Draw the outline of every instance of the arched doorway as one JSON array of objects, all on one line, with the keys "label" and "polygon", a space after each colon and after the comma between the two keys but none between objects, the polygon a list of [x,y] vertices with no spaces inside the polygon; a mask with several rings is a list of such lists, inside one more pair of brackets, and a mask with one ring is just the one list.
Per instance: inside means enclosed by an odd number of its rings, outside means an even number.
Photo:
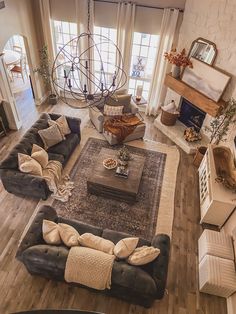
[{"label": "arched doorway", "polygon": [[28,45],[27,39],[23,36],[17,34],[10,37],[4,47],[3,52],[4,52],[3,59],[5,66],[10,88],[15,100],[17,110],[21,120],[24,126],[24,121],[26,121],[29,115],[36,112],[34,97],[34,91],[33,84],[31,79],[33,75],[33,71]]}]

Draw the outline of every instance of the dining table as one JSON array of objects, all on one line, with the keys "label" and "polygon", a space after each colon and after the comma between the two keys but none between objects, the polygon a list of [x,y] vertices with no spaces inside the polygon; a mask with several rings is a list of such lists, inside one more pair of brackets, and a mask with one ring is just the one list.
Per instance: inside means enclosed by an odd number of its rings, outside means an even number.
[{"label": "dining table", "polygon": [[13,65],[18,64],[20,62],[21,58],[22,57],[20,53],[13,50],[7,50],[7,49],[3,51],[4,53],[3,58],[5,63],[7,67]]}]

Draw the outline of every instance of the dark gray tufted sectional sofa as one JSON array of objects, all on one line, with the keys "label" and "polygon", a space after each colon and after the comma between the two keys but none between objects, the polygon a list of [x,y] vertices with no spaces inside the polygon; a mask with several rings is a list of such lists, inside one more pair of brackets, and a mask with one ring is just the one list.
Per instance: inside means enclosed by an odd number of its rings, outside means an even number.
[{"label": "dark gray tufted sectional sofa", "polygon": [[[23,262],[30,274],[37,275],[56,280],[64,281],[64,274],[67,257],[69,251],[67,247],[63,245],[57,246],[47,245],[44,241],[42,235],[42,223],[43,219],[51,220],[57,223],[61,222],[71,225],[81,234],[88,232],[112,241],[116,244],[120,239],[131,236],[127,234],[107,229],[103,229],[77,221],[63,218],[57,215],[56,211],[51,206],[42,206],[35,218],[31,226],[22,241],[19,247],[16,255],[17,259]],[[140,238],[138,246],[147,245],[151,245],[160,249],[160,254],[153,262],[143,266],[133,266],[128,264],[124,261],[118,260],[114,262],[112,273],[112,285],[110,290],[103,290],[106,294],[117,297],[132,303],[141,305],[149,308],[156,299],[160,299],[164,296],[167,277],[170,243],[169,236],[164,234],[156,234],[150,242],[144,239]]]},{"label": "dark gray tufted sectional sofa", "polygon": [[[43,142],[38,134],[38,130],[48,128],[48,119],[56,120],[61,115],[43,113],[33,126],[28,130],[20,141],[12,150],[8,156],[0,164],[0,176],[5,189],[10,193],[21,196],[26,196],[45,199],[52,193],[49,190],[45,180],[43,178],[20,172],[18,168],[18,153],[31,154],[33,143],[43,147]],[[60,161],[64,166],[75,148],[80,142],[80,126],[81,120],[73,117],[66,117],[69,126],[71,130],[71,134],[67,135],[65,140],[48,149],[49,159]]]}]

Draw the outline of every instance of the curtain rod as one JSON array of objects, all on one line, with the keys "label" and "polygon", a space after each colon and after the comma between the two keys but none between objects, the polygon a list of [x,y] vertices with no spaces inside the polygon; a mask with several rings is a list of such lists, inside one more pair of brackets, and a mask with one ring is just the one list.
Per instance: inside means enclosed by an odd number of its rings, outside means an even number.
[{"label": "curtain rod", "polygon": [[[157,7],[145,5],[140,4],[136,4],[136,6],[141,7],[155,9],[164,10],[164,8],[162,7]],[[102,0],[94,0],[94,2],[100,2],[109,3],[118,4],[119,2],[108,0],[110,1]],[[170,8],[171,10],[178,9],[180,13],[181,12],[184,12],[184,10],[179,8]]]}]

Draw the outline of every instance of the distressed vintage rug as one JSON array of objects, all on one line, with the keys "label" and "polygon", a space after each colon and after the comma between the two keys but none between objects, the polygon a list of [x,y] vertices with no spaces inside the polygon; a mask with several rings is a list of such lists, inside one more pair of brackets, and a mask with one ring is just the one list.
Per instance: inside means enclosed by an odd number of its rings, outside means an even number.
[{"label": "distressed vintage rug", "polygon": [[[145,157],[146,159],[138,196],[138,200],[135,204],[130,204],[94,195],[87,193],[87,179],[96,160],[97,155],[103,147],[107,148],[111,148],[107,141],[95,138],[89,138],[82,149],[76,162],[70,173],[71,178],[75,186],[72,195],[67,203],[62,203],[55,200],[53,206],[61,216],[72,219],[76,219],[99,227],[111,229],[128,233],[135,236],[151,239],[156,232],[160,201],[162,197],[162,193],[168,193],[168,184],[163,184],[168,154],[176,153],[177,156],[171,155],[173,161],[177,159],[179,152],[175,147],[170,147],[170,153],[168,150],[157,151],[154,149],[149,149],[132,146],[128,146],[131,152]],[[176,175],[173,173],[168,180],[174,180]],[[171,193],[174,194],[175,190],[175,181],[174,182]],[[176,167],[171,168],[177,173],[178,162]],[[112,148],[117,150],[121,147],[114,147]],[[163,223],[165,223],[165,214],[163,218]],[[173,195],[167,195],[170,199]]]}]

